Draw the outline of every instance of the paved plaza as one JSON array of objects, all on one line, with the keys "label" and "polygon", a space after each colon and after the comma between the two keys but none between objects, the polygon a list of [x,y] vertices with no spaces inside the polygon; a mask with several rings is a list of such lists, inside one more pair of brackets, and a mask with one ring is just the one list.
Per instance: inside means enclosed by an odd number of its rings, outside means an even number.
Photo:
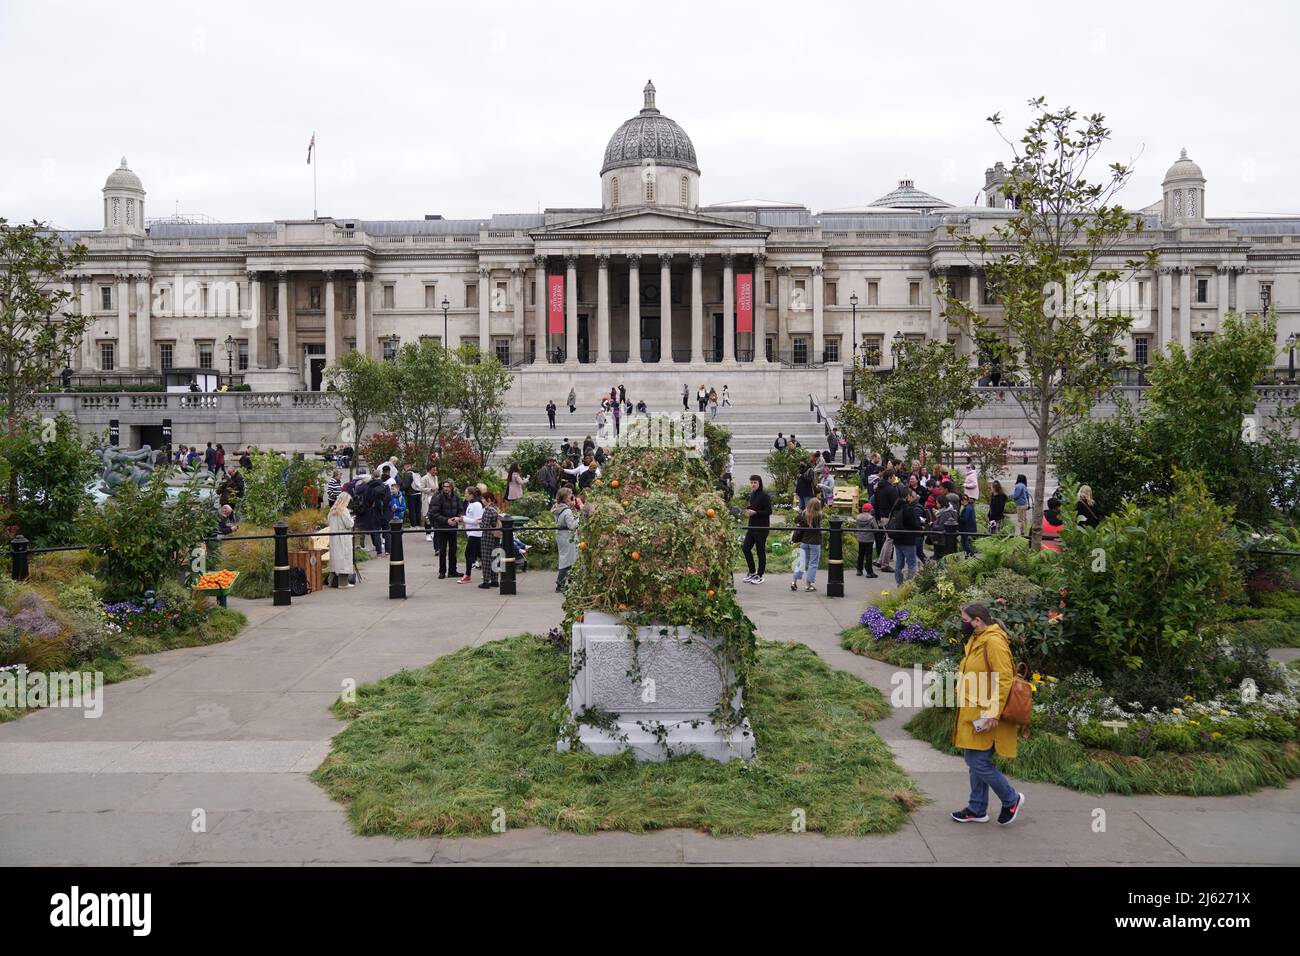
[{"label": "paved plaza", "polygon": [[[0,865],[265,864],[956,864],[983,862],[1058,864],[1300,864],[1300,783],[1234,797],[1098,797],[1040,783],[1020,783],[1028,799],[1025,819],[1012,828],[957,826],[946,817],[968,793],[964,763],[906,735],[901,712],[875,725],[905,770],[931,799],[896,834],[855,838],[799,834],[720,839],[694,831],[582,836],[531,828],[488,837],[401,840],[353,835],[344,810],[309,779],[343,725],[327,711],[349,678],[359,684],[422,665],[459,648],[558,624],[562,614],[551,571],[520,575],[517,597],[439,580],[424,541],[409,539],[407,601],[388,600],[385,560],[365,564],[366,578],[357,589],[316,593],[281,609],[266,601],[234,602],[251,622],[238,638],[225,644],[174,651],[145,658],[152,674],[106,688],[103,717],[85,720],[80,710],[46,710],[0,726]],[[856,620],[870,594],[861,578],[848,577],[846,599],[790,592],[783,578],[773,576],[760,588],[739,584],[741,602],[765,639],[804,641],[828,662],[888,692],[892,668],[839,648],[839,632]],[[1105,810],[1105,832],[1093,832],[1097,809]],[[193,825],[200,808],[204,827]]]}]

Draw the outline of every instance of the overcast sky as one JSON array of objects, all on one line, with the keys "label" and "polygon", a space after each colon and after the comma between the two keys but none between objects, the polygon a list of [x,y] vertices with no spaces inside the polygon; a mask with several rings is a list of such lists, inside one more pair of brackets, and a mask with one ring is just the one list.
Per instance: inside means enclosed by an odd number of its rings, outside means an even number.
[{"label": "overcast sky", "polygon": [[313,169],[305,164],[308,140],[318,137],[319,214],[374,219],[479,217],[551,207],[600,205],[598,170],[610,134],[641,107],[641,88],[652,77],[659,107],[691,135],[702,171],[701,203],[758,198],[800,202],[816,210],[864,204],[888,192],[901,177],[956,205],[974,201],[986,167],[1009,153],[984,118],[1001,110],[1012,132],[1023,128],[1031,95],[1106,115],[1115,137],[1109,159],[1137,158],[1137,173],[1123,201],[1137,208],[1160,198],[1159,182],[1183,145],[1206,172],[1209,215],[1243,212],[1300,213],[1300,117],[1294,61],[1300,34],[1300,3],[1278,2],[906,3],[673,3],[373,2],[73,3],[0,1],[0,61],[5,62],[5,122],[0,144],[0,217],[50,221],[62,228],[99,228],[102,182],[124,154],[147,190],[148,216],[201,212],[226,222],[310,217]]}]

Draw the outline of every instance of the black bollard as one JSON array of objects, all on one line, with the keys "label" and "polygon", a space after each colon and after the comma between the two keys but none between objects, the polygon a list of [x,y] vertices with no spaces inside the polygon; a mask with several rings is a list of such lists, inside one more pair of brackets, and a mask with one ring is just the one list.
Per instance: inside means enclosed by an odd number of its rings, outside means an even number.
[{"label": "black bollard", "polygon": [[26,581],[29,575],[28,554],[29,541],[21,533],[16,535],[11,542],[11,576],[14,581]]},{"label": "black bollard", "polygon": [[390,522],[389,599],[406,599],[406,592],[402,523],[400,519],[393,518]]},{"label": "black bollard", "polygon": [[274,573],[273,606],[287,606],[292,604],[292,596],[290,584],[290,570],[288,554],[287,525],[282,519],[274,525]]},{"label": "black bollard", "polygon": [[503,515],[501,519],[502,536],[501,545],[504,551],[504,564],[500,582],[500,595],[516,595],[516,553],[513,528],[514,518],[509,515]]},{"label": "black bollard", "polygon": [[843,515],[832,515],[829,520],[830,527],[829,534],[828,574],[829,578],[826,592],[828,597],[844,597],[843,558]]},{"label": "black bollard", "polygon": [[955,553],[957,549],[957,533],[954,525],[946,525],[944,535],[944,554],[946,555]]}]

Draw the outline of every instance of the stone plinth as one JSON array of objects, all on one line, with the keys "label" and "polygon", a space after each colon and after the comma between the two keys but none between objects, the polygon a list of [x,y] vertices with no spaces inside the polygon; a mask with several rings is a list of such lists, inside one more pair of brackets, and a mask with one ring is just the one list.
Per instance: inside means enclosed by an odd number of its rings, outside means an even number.
[{"label": "stone plinth", "polygon": [[[635,652],[628,628],[611,615],[588,611],[583,622],[574,624],[571,657],[574,674],[567,703],[577,726],[577,740],[583,748],[598,754],[616,754],[631,749],[638,760],[664,761],[670,757],[696,753],[723,763],[735,758],[752,759],[755,753],[754,735],[747,719],[731,729],[721,727],[710,717],[722,698],[723,678],[710,639],[683,628],[639,627]],[[583,723],[583,716],[595,711],[603,715],[599,723]],[[556,748],[567,752],[573,741],[562,737]],[[731,704],[738,710],[742,702],[742,691],[737,690]]]}]

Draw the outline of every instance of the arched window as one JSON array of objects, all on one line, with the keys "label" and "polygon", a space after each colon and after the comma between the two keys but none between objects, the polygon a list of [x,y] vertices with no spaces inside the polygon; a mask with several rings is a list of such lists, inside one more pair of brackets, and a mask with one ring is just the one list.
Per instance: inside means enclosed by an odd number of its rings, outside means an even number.
[{"label": "arched window", "polygon": [[655,200],[654,195],[654,179],[653,175],[648,175],[645,180],[645,201],[652,204]]},{"label": "arched window", "polygon": [[617,177],[612,179],[611,201],[611,205],[613,208],[617,208],[619,204],[619,181]]},{"label": "arched window", "polygon": [[687,176],[683,175],[681,178],[680,191],[680,202],[682,206],[689,206],[689,181]]}]

